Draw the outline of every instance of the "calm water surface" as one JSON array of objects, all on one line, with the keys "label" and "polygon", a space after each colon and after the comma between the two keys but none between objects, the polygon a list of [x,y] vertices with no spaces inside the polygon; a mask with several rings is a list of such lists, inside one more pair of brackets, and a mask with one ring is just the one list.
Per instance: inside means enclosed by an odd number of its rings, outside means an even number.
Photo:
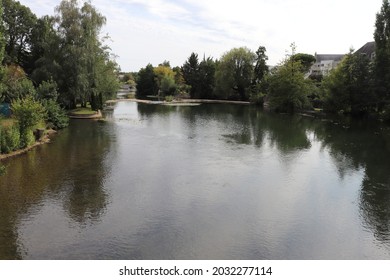
[{"label": "calm water surface", "polygon": [[119,102],[106,123],[91,121],[72,121],[70,127],[59,133],[50,145],[45,145],[8,162],[7,174],[0,178],[0,259],[390,259],[390,132],[388,128],[365,122],[335,122],[316,120],[307,117],[269,114],[250,106],[228,105],[203,105],[191,107],[176,107]]}]

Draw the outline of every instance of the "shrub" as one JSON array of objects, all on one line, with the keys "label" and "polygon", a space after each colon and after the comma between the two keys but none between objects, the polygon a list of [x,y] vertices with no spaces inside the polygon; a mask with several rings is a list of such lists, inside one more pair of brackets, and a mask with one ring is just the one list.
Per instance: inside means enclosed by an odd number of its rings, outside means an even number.
[{"label": "shrub", "polygon": [[12,102],[12,110],[15,117],[19,121],[20,137],[20,148],[24,148],[30,145],[35,141],[33,133],[33,128],[45,119],[46,113],[44,108],[41,103],[37,101],[31,96],[27,96],[26,98],[22,99],[18,99]]},{"label": "shrub", "polygon": [[40,99],[57,100],[58,96],[57,85],[55,81],[49,80],[51,81],[44,81],[38,86],[37,90],[37,94]]},{"label": "shrub", "polygon": [[64,109],[60,107],[60,106],[56,101],[52,100],[44,100],[42,103],[46,110],[46,121],[48,125],[56,129],[61,129],[67,127],[69,123],[69,119]]},{"label": "shrub", "polygon": [[166,96],[165,97],[165,101],[168,102],[172,102],[174,100],[174,96],[170,95]]},{"label": "shrub", "polygon": [[260,92],[256,93],[251,93],[250,95],[250,99],[249,97],[250,102],[256,105],[263,105],[264,101],[265,94],[261,93],[263,92]]},{"label": "shrub", "polygon": [[0,126],[0,147],[1,153],[8,153],[13,151],[19,148],[20,144],[20,134],[18,125],[14,124],[13,125],[7,126]]}]

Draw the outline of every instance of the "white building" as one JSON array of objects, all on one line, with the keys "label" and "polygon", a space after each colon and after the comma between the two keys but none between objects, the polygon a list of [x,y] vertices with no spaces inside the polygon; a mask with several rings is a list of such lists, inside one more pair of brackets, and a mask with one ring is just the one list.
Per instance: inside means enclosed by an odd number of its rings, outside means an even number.
[{"label": "white building", "polygon": [[308,76],[325,76],[329,74],[332,69],[336,68],[336,66],[340,63],[342,59],[345,55],[343,54],[315,54],[316,62],[311,66],[310,71]]}]

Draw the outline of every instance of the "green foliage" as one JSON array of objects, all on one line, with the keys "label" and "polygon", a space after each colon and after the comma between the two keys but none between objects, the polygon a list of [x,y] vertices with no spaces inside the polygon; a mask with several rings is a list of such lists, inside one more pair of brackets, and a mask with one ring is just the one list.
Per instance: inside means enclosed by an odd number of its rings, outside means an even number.
[{"label": "green foliage", "polygon": [[192,53],[185,63],[183,65],[181,69],[182,71],[183,77],[186,83],[186,84],[190,86],[190,94],[191,98],[196,98],[197,87],[199,83],[199,77],[198,79],[199,73],[199,64],[198,55],[194,53]]},{"label": "green foliage", "polygon": [[42,102],[44,107],[46,111],[46,117],[45,119],[48,126],[55,129],[61,129],[67,127],[69,124],[69,118],[66,111],[62,108],[61,108],[59,104],[52,99],[47,99],[49,100],[43,100]]},{"label": "green foliage", "polygon": [[254,92],[250,94],[249,100],[252,104],[259,105],[263,105],[265,96],[267,95],[261,92]]},{"label": "green foliage", "polygon": [[0,152],[5,154],[13,151],[19,148],[20,144],[20,133],[19,128],[17,124],[10,124],[12,125],[2,126],[0,124]]},{"label": "green foliage", "polygon": [[44,81],[54,80],[59,87],[66,81],[62,79],[62,73],[63,69],[62,65],[62,55],[60,47],[61,40],[54,27],[55,23],[55,17],[45,16],[38,20],[33,31],[31,50],[31,58],[33,66],[31,77],[35,84],[40,84]]},{"label": "green foliage", "polygon": [[138,74],[137,85],[137,92],[136,94],[137,98],[141,98],[145,97],[149,95],[157,95],[158,91],[158,86],[156,81],[156,77],[153,66],[149,63],[146,67],[141,69]]},{"label": "green foliage", "polygon": [[172,102],[174,100],[174,96],[170,95],[166,95],[168,96],[164,96],[166,97],[164,98],[166,102]]},{"label": "green foliage", "polygon": [[160,88],[161,92],[163,96],[172,96],[176,93],[177,87],[177,86],[173,77],[166,76],[162,78]]},{"label": "green foliage", "polygon": [[0,102],[10,103],[14,100],[20,98],[24,98],[25,96],[32,95],[34,96],[36,92],[31,80],[28,79],[25,73],[21,67],[14,65],[10,65],[5,68],[3,80],[3,90],[0,94]]},{"label": "green foliage", "polygon": [[33,128],[45,119],[46,112],[44,108],[41,103],[37,101],[31,96],[27,96],[26,98],[14,100],[11,105],[14,116],[18,121],[19,125],[21,142],[19,147],[24,148],[30,145],[34,142]]},{"label": "green foliage", "polygon": [[71,109],[76,108],[76,104],[81,103],[84,108],[89,101],[94,109],[101,109],[103,105],[104,100],[112,95],[119,87],[119,83],[116,79],[116,64],[111,59],[108,47],[104,46],[102,41],[99,36],[101,29],[106,22],[106,18],[93,7],[90,2],[85,2],[82,7],[78,7],[78,0],[63,0],[56,9],[57,14],[56,18],[57,32],[59,39],[59,44],[57,47],[60,51],[58,60],[60,61],[61,71],[59,86],[61,95],[59,99],[62,104]]},{"label": "green foliage", "polygon": [[155,78],[158,89],[159,95],[163,96],[167,95],[171,95],[175,94],[177,86],[176,87],[175,78],[175,73],[171,68],[169,65],[169,62],[165,61],[161,64],[159,66],[154,68],[154,70]]},{"label": "green foliage", "polygon": [[371,111],[376,104],[376,99],[371,89],[371,77],[369,60],[365,55],[355,54],[351,51],[342,61],[335,70],[330,73],[323,81],[322,86],[326,110],[330,111],[339,112],[337,111],[349,112],[353,114],[362,114]]},{"label": "green foliage", "polygon": [[374,67],[375,90],[379,96],[383,104],[390,104],[390,6],[388,0],[383,0],[381,10],[376,16],[375,31],[374,36],[376,45],[376,49],[375,53],[376,55]]},{"label": "green foliage", "polygon": [[38,86],[37,91],[37,95],[39,99],[44,100],[52,100],[56,101],[58,97],[57,84],[52,80],[48,81],[44,81]]},{"label": "green foliage", "polygon": [[290,60],[286,60],[284,64],[280,65],[274,74],[269,77],[269,90],[268,97],[270,109],[279,112],[292,112],[309,107],[308,96],[312,88],[312,84],[311,80],[306,80],[303,73],[298,70],[301,68],[301,63]]},{"label": "green foliage", "polygon": [[228,99],[233,99],[248,100],[249,96],[250,88],[253,76],[254,64],[256,56],[254,53],[247,48],[243,47],[239,48],[235,48],[226,53],[222,56],[216,71],[216,80],[217,94],[219,98]]},{"label": "green foliage", "polygon": [[300,62],[302,67],[301,66],[301,71],[305,73],[308,72],[313,63],[317,60],[316,59],[313,55],[302,53],[297,53],[299,54],[294,54],[291,58],[292,60]]},{"label": "green foliage", "polygon": [[191,55],[181,68],[184,80],[188,86],[190,86],[189,90],[191,98],[214,98],[215,81],[216,63],[212,58],[208,57],[207,60],[205,57],[199,64],[198,55],[193,52]]},{"label": "green foliage", "polygon": [[11,0],[2,0],[3,4],[3,13],[5,44],[5,63],[10,64],[14,63],[20,65],[25,69],[30,69],[29,60],[32,31],[37,19],[36,17],[29,8],[21,4],[17,1]]},{"label": "green foliage", "polygon": [[196,98],[214,98],[214,93],[216,80],[215,79],[216,65],[215,61],[211,58],[210,57],[206,59],[205,58],[200,62],[199,67],[198,81],[198,85],[196,89]]},{"label": "green foliage", "polygon": [[266,49],[264,46],[260,46],[256,52],[255,64],[254,71],[253,85],[258,85],[264,78],[268,73],[269,69],[267,65],[268,56],[266,54]]}]

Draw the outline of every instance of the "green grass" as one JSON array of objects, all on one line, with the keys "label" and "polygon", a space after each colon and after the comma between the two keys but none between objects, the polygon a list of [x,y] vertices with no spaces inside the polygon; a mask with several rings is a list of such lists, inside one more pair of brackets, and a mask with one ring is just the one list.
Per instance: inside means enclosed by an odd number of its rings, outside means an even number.
[{"label": "green grass", "polygon": [[98,113],[90,108],[77,108],[75,109],[70,111],[70,114],[73,115],[88,115],[94,114]]}]

